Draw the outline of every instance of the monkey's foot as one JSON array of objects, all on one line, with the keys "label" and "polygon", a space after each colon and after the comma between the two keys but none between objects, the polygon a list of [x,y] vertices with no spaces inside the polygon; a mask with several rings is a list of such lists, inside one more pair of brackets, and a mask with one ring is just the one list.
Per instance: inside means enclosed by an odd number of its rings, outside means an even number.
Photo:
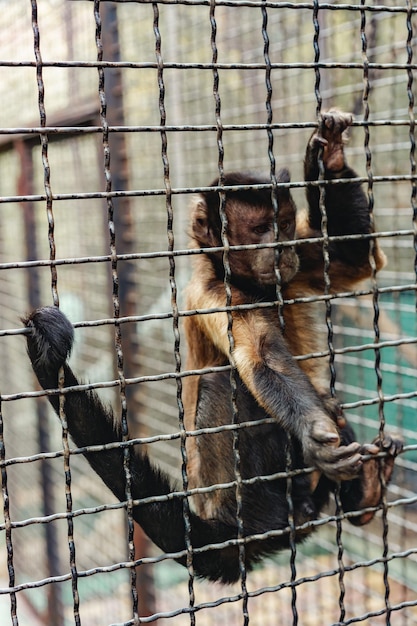
[{"label": "monkey's foot", "polygon": [[[393,471],[395,458],[401,451],[403,447],[403,442],[399,438],[395,439],[386,434],[381,442],[378,436],[371,444],[365,444],[360,450],[363,455],[376,455],[381,451],[386,453],[386,456],[372,458],[368,460],[364,460],[361,475],[361,481],[363,494],[358,509],[378,506],[381,502],[383,487],[389,483]],[[350,520],[354,525],[362,525],[368,523],[375,516],[375,511],[370,511],[363,514]]]},{"label": "monkey's foot", "polygon": [[311,140],[316,147],[323,146],[323,162],[326,169],[333,172],[341,171],[345,166],[344,148],[343,147],[345,142],[343,134],[352,123],[353,119],[351,114],[332,109],[327,112],[322,114],[317,131],[312,137]]}]

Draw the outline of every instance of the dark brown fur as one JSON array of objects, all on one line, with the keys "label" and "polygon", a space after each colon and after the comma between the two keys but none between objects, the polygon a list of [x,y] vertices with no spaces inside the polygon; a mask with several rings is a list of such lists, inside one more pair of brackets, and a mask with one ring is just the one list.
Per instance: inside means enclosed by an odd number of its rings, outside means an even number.
[{"label": "dark brown fur", "polygon": [[[318,359],[297,363],[292,356],[316,351],[318,335],[314,326],[315,314],[314,305],[294,304],[284,306],[285,329],[282,333],[275,308],[265,308],[233,313],[234,358],[236,362],[237,405],[240,422],[252,422],[269,416],[274,422],[241,430],[239,435],[240,471],[243,480],[286,470],[288,444],[293,468],[302,471],[307,465],[316,467],[314,474],[299,474],[289,482],[285,478],[243,484],[241,516],[245,540],[244,561],[248,570],[263,557],[289,545],[289,502],[287,494],[290,485],[297,541],[313,531],[308,522],[319,514],[335,485],[341,479],[341,500],[346,511],[357,511],[364,506],[377,506],[381,498],[381,475],[388,482],[401,442],[389,439],[360,447],[339,409],[336,400],[328,395]],[[170,495],[178,489],[139,449],[129,448],[132,499],[164,496],[151,504],[137,504],[132,511],[135,520],[164,552],[177,553],[178,560],[186,565],[186,533],[188,528],[195,574],[228,583],[240,577],[235,487],[220,488],[208,494],[192,496],[189,516],[185,518],[183,498]],[[208,250],[196,259],[195,272],[188,290],[189,308],[213,308],[226,305],[222,254],[207,248],[221,245],[218,195],[215,191],[204,194],[196,202],[191,227],[194,244]],[[79,384],[67,361],[72,346],[73,328],[63,314],[54,306],[34,310],[24,323],[31,331],[27,338],[30,360],[41,385],[46,389],[58,388],[58,375],[62,366],[66,387]],[[264,190],[226,192],[226,208],[229,244],[266,243],[274,241],[271,193],[267,180],[237,174],[224,177],[225,186],[267,184]],[[184,398],[187,430],[232,424],[233,417],[230,379],[228,371],[186,378]],[[82,448],[122,440],[121,430],[110,409],[104,406],[95,392],[73,391],[65,395],[65,411],[69,430],[75,443]],[[256,304],[276,299],[276,276],[273,249],[230,252],[232,304]],[[235,480],[235,462],[231,432],[187,437],[189,487],[202,487]],[[189,368],[202,368],[229,364],[229,345],[226,313],[214,313],[186,318]],[[320,242],[282,250],[279,263],[283,297],[289,299],[323,292],[323,254]],[[349,117],[335,111],[324,116],[319,129],[307,146],[305,169],[306,180],[318,179],[318,146],[323,145],[327,178],[355,178],[355,174],[345,163],[341,134],[349,123]],[[372,233],[367,199],[357,182],[326,188],[326,202],[329,234]],[[331,292],[349,289],[371,274],[368,241],[349,241],[329,244]],[[320,235],[321,218],[316,187],[308,190],[309,211],[295,228],[295,207],[287,188],[278,188],[280,242]],[[121,501],[126,500],[125,451],[115,446],[96,452],[84,452],[91,466]],[[377,269],[383,264],[383,255],[376,241],[373,250]],[[373,513],[358,513],[351,521],[365,524]],[[384,459],[364,460],[364,454],[376,455],[381,449],[387,453]],[[59,395],[48,394],[52,406],[59,413]],[[289,173],[282,171],[278,182],[287,184]],[[259,534],[276,531],[261,539]]]},{"label": "dark brown fur", "polygon": [[[241,395],[238,420],[242,422],[264,417],[274,417],[279,429],[250,428],[243,436],[240,452],[241,465],[251,478],[251,465],[264,474],[285,469],[286,433],[293,439],[293,447],[303,454],[293,456],[294,467],[310,463],[320,470],[312,475],[310,481],[299,482],[299,508],[295,507],[295,518],[298,525],[315,516],[322,504],[313,500],[321,474],[333,480],[349,480],[361,473],[362,481],[357,490],[357,507],[378,503],[381,490],[373,465],[369,463],[362,468],[362,451],[335,400],[326,392],[325,359],[301,360],[297,366],[291,357],[316,352],[323,348],[317,327],[316,304],[293,304],[284,306],[284,330],[280,329],[278,311],[274,308],[261,308],[244,312],[233,312],[233,356],[237,369],[236,376]],[[226,188],[223,207],[227,220],[227,237],[229,245],[274,243],[274,211],[270,189],[253,189],[267,181],[255,176],[236,173],[225,176],[221,183]],[[231,305],[237,305],[276,300],[276,281],[273,249],[230,251],[228,257],[231,270]],[[207,384],[203,377],[195,376],[184,381],[184,399],[187,430],[233,423],[232,404],[226,399],[232,390],[224,373],[211,375]],[[324,293],[323,244],[316,242],[291,248],[283,247],[279,257],[282,297],[287,300]],[[185,321],[188,349],[187,369],[199,369],[229,364],[229,346],[226,312],[187,317]],[[190,438],[187,443],[189,461],[188,474],[191,488],[234,480],[232,436],[224,434]],[[350,123],[350,117],[336,111],[324,116],[321,128],[312,136],[307,147],[305,162],[305,180],[315,180],[318,176],[318,151],[322,145],[326,179],[353,178],[357,175],[346,164],[343,147],[342,133]],[[350,186],[328,187],[325,193],[329,235],[373,232],[367,199],[359,184],[353,182]],[[353,241],[346,243],[330,243],[330,293],[350,291],[371,274],[369,241]],[[208,253],[197,257],[187,294],[188,308],[192,310],[224,307],[226,301],[222,253]],[[286,186],[277,186],[279,241],[320,237],[319,193],[315,187],[308,192],[309,210],[296,216],[296,207]],[[206,249],[221,246],[220,195],[214,191],[196,197],[191,218],[191,237],[194,246]],[[196,496],[192,500],[197,513],[204,518],[226,519],[225,511],[236,511],[234,491],[229,489]],[[378,270],[386,260],[376,240],[373,247],[375,265]],[[285,170],[279,173],[278,183],[289,183],[289,173]],[[269,459],[267,441],[272,435],[276,440]],[[261,459],[254,459],[255,442],[259,444]],[[366,515],[355,522],[368,521],[370,515]],[[228,191],[226,187],[238,187],[238,191]],[[215,413],[210,413],[210,406],[217,406]]]}]

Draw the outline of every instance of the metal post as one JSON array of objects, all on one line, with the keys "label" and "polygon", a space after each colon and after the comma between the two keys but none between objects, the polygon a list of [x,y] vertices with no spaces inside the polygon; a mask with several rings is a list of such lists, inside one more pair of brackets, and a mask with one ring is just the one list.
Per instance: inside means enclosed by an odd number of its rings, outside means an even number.
[{"label": "metal post", "polygon": [[[113,198],[115,230],[117,238],[117,250],[119,254],[127,254],[134,251],[134,230],[129,198]],[[122,76],[120,68],[106,68],[105,75],[107,110],[107,118],[109,125],[124,125],[124,120]],[[129,189],[127,151],[124,133],[110,133],[110,143],[112,184],[113,190],[125,190]],[[134,315],[137,311],[138,285],[135,276],[135,268],[133,263],[124,261],[118,265],[120,304],[120,316]],[[105,61],[120,61],[120,52],[117,13],[117,7],[104,2],[101,7],[103,49]],[[154,611],[153,579],[150,573],[150,566],[137,568],[137,588],[141,616],[153,615]],[[134,371],[137,376],[134,349],[137,344],[135,324],[124,324],[122,335],[122,345],[124,357],[124,372],[127,379]],[[135,524],[134,541],[137,558],[141,558],[147,555],[149,547],[149,541],[139,526]],[[129,413],[139,413],[139,404],[131,387],[126,387]]]},{"label": "metal post", "polygon": [[[20,160],[20,174],[17,184],[17,194],[23,196],[34,194],[33,175],[32,144],[24,140],[17,140],[14,145]],[[24,213],[24,226],[27,260],[33,260],[38,258],[37,249],[35,211],[33,202],[22,202],[21,206]],[[43,525],[45,532],[47,568],[50,576],[56,576],[60,574],[59,544],[56,528],[53,523],[47,523]],[[56,511],[55,504],[53,480],[50,464],[44,460],[40,463],[43,516],[50,516]],[[64,614],[61,589],[58,584],[49,584],[48,589],[46,623],[57,626],[64,623]],[[36,403],[38,430],[38,446],[39,452],[46,452],[50,450],[49,433],[49,420],[46,400]],[[31,310],[40,306],[39,271],[37,267],[26,268],[27,288],[27,299]]]}]

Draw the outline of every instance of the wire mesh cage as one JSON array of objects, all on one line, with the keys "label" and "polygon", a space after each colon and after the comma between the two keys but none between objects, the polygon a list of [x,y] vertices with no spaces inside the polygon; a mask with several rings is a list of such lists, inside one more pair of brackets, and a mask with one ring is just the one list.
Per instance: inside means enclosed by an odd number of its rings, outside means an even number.
[{"label": "wire mesh cage", "polygon": [[[417,624],[417,593],[416,276],[417,230],[414,95],[416,8],[412,2],[271,2],[264,0],[223,0],[95,1],[35,0],[24,4],[4,0],[1,14],[0,71],[3,88],[0,128],[0,287],[1,397],[0,442],[3,512],[0,528],[0,613],[2,624],[160,624],[321,624]],[[400,434],[405,444],[374,521],[363,527],[352,527],[333,501],[317,521],[314,537],[266,560],[231,586],[200,580],[193,575],[192,547],[188,544],[188,569],[154,546],[133,520],[131,499],[118,503],[68,437],[64,402],[61,425],[35,381],[25,349],[25,333],[19,320],[40,305],[59,305],[75,326],[75,343],[71,361],[87,389],[94,388],[114,409],[136,446],[175,481],[188,513],[186,437],[181,400],[181,382],[186,375],[183,323],[188,313],[183,289],[190,279],[193,253],[188,241],[190,199],[224,171],[257,170],[271,177],[283,167],[291,170],[290,190],[299,207],[304,206],[303,153],[321,112],[334,107],[354,113],[346,152],[366,191],[379,240],[388,258],[387,266],[355,292],[316,297],[330,386],[341,402],[360,442],[371,442],[384,428]]]}]

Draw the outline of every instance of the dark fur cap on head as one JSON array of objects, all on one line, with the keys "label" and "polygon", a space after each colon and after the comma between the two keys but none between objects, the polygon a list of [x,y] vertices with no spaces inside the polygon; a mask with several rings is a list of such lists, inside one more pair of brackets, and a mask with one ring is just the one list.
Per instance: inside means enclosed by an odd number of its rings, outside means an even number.
[{"label": "dark fur cap on head", "polygon": [[[271,206],[272,183],[269,177],[252,173],[232,172],[223,176],[221,187],[242,187],[242,189],[230,190],[225,189],[226,201],[232,200],[251,206],[260,207]],[[194,209],[192,228],[190,235],[198,243],[204,247],[208,244],[208,238],[201,242],[198,233],[201,229],[203,219],[207,230],[207,236],[211,233],[215,239],[208,245],[214,245],[221,240],[221,222],[219,212],[220,201],[219,191],[215,189],[199,194],[205,204],[196,202]],[[290,177],[288,169],[280,169],[277,174],[277,183],[290,183]],[[290,188],[278,188],[277,193],[278,201],[288,201],[290,197]],[[214,188],[219,188],[219,179],[217,178],[208,185]],[[265,188],[255,189],[247,187],[265,185]]]}]

